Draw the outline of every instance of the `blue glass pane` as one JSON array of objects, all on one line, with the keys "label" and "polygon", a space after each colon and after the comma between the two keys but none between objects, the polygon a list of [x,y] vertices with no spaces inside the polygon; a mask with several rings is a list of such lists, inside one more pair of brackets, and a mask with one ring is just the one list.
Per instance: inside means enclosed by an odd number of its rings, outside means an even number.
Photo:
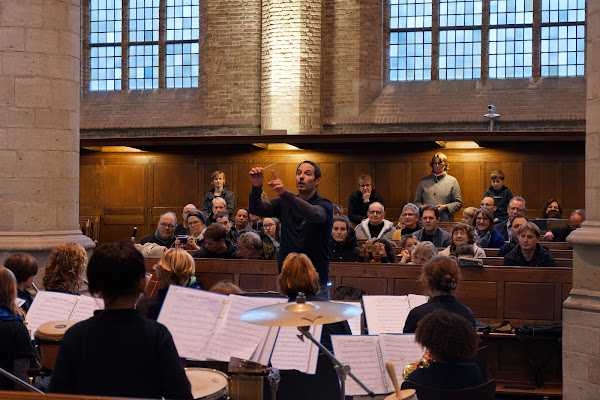
[{"label": "blue glass pane", "polygon": [[398,80],[402,81],[415,80],[431,80],[431,31],[410,32],[394,32],[390,37],[389,58],[390,62],[389,67],[389,79],[393,81]]},{"label": "blue glass pane", "polygon": [[154,89],[158,88],[158,66],[159,64],[158,57],[159,50],[158,45],[135,45],[129,47],[128,67],[129,67],[129,90],[146,89]]},{"label": "blue glass pane", "polygon": [[444,27],[453,26],[480,26],[482,19],[482,0],[440,0],[440,26]]},{"label": "blue glass pane", "polygon": [[550,27],[542,27],[541,54],[542,76],[583,76],[585,68],[585,29],[581,26],[554,26]]},{"label": "blue glass pane", "polygon": [[166,49],[166,84],[167,88],[189,88],[198,86],[199,66],[199,47],[198,43],[182,43],[178,44],[167,44]]},{"label": "blue glass pane", "polygon": [[490,25],[512,25],[516,24],[523,25],[529,25],[533,23],[533,0],[490,0]]},{"label": "blue glass pane", "polygon": [[199,0],[166,0],[166,33],[168,41],[179,40],[197,40],[199,37],[199,29],[200,13]]},{"label": "blue glass pane", "polygon": [[145,42],[158,41],[159,27],[159,0],[129,0],[129,38],[130,42]]},{"label": "blue glass pane", "polygon": [[424,28],[431,27],[432,18],[432,0],[390,0],[391,29],[403,29]]},{"label": "blue glass pane", "polygon": [[439,79],[443,80],[448,79],[479,79],[481,72],[481,30],[450,30],[450,31],[440,31]]},{"label": "blue glass pane", "polygon": [[121,46],[99,47],[90,47],[90,76],[89,87],[90,91],[97,91],[120,90],[121,86]]},{"label": "blue glass pane", "polygon": [[521,78],[527,78],[531,77],[532,65],[532,28],[508,28],[504,29],[490,29],[489,42],[489,78],[494,79]]},{"label": "blue glass pane", "polygon": [[121,42],[121,0],[90,0],[90,37],[89,35],[90,44],[109,44]]},{"label": "blue glass pane", "polygon": [[585,22],[585,0],[542,0],[542,23],[573,22]]}]

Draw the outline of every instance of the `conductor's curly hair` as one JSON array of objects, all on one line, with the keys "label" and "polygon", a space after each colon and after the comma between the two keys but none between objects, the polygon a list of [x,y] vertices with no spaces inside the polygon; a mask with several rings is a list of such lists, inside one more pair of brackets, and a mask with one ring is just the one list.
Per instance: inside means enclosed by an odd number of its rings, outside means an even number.
[{"label": "conductor's curly hair", "polygon": [[87,255],[85,250],[81,245],[74,243],[68,243],[56,247],[50,254],[44,273],[43,283],[46,290],[55,290],[67,292],[74,292],[78,291],[82,282],[82,276],[87,260]]},{"label": "conductor's curly hair", "polygon": [[469,321],[460,315],[443,310],[438,310],[429,314],[419,321],[416,331],[415,337],[415,341],[427,349],[435,360],[445,362],[452,362],[470,360],[474,358],[476,354],[478,341],[475,329]]}]

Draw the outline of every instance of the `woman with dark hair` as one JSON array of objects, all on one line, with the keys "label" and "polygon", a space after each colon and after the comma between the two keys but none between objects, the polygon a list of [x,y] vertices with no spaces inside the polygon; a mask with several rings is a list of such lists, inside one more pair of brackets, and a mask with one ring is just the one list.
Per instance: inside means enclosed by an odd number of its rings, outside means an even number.
[{"label": "woman with dark hair", "polygon": [[20,307],[26,312],[28,311],[33,301],[33,297],[28,290],[34,288],[33,280],[38,271],[38,264],[36,259],[32,256],[26,253],[16,253],[11,255],[5,260],[4,264],[15,276],[17,283],[17,297],[25,302]]},{"label": "woman with dark hair", "polygon": [[371,239],[366,242],[365,243],[362,250],[361,260],[364,262],[385,263],[397,263],[396,254],[394,245],[391,241],[384,238],[380,238],[378,239]]},{"label": "woman with dark hair", "polygon": [[551,198],[546,201],[544,205],[543,218],[547,218],[558,219],[562,218],[562,208],[558,200],[554,198]]},{"label": "woman with dark hair", "polygon": [[84,248],[80,245],[76,243],[69,243],[57,246],[50,254],[47,265],[44,271],[43,283],[45,290],[50,291],[72,294],[79,294],[80,287],[83,282],[83,274],[87,260],[87,254]]},{"label": "woman with dark hair", "polygon": [[469,225],[461,223],[457,223],[452,229],[451,234],[451,242],[449,246],[443,250],[438,253],[441,256],[456,256],[456,248],[461,245],[468,244],[474,245],[473,246],[474,253],[476,258],[485,258],[486,256],[485,251],[480,247],[474,244],[475,242],[475,233],[473,227]]},{"label": "woman with dark hair", "polygon": [[[319,353],[315,375],[306,374],[293,370],[281,370],[281,380],[277,394],[277,398],[288,400],[328,400],[340,398],[340,390],[338,378],[332,363],[325,354]],[[303,253],[290,253],[283,262],[282,269],[278,279],[278,283],[281,293],[287,296],[290,302],[295,301],[299,292],[305,293],[308,301],[319,300],[315,296],[320,290],[319,276],[310,259]],[[332,351],[331,335],[351,334],[350,328],[346,320],[336,323],[323,325],[322,333],[320,342],[330,351]]]},{"label": "woman with dark hair", "polygon": [[483,208],[479,208],[475,213],[473,220],[473,226],[474,226],[476,235],[475,242],[480,248],[500,248],[504,245],[504,241],[501,235],[494,230],[493,214],[490,210]]},{"label": "woman with dark hair", "polygon": [[460,278],[460,271],[457,263],[455,259],[451,257],[441,256],[435,256],[423,266],[420,278],[420,282],[425,290],[425,294],[429,296],[428,302],[412,309],[409,313],[406,320],[403,333],[414,333],[420,320],[429,314],[436,310],[441,309],[455,313],[460,315],[467,319],[475,327],[475,319],[471,310],[456,299],[455,294]]},{"label": "woman with dark hair", "polygon": [[166,327],[154,321],[143,318],[135,309],[135,304],[146,285],[144,260],[131,241],[103,244],[95,249],[87,270],[90,294],[103,298],[105,309],[96,311],[93,317],[73,325],[66,333],[58,355],[48,392],[83,395],[146,398],[192,399],[191,388],[180,360],[171,335]]},{"label": "woman with dark hair", "polygon": [[477,386],[484,383],[482,373],[474,360],[477,350],[477,337],[475,329],[471,323],[461,316],[444,310],[437,310],[424,317],[420,322],[416,330],[415,341],[426,349],[430,361],[428,366],[415,369],[402,384],[403,389],[417,387],[417,395],[419,395],[417,385],[440,389],[460,389]]},{"label": "woman with dark hair", "polygon": [[331,262],[353,262],[359,260],[359,250],[354,232],[354,229],[351,228],[350,221],[344,216],[333,216],[332,237],[329,246]]}]

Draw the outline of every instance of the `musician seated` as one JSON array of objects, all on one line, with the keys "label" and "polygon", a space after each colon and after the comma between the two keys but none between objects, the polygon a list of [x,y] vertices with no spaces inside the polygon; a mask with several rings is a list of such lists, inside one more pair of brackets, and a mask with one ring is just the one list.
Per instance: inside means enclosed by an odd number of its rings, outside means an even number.
[{"label": "musician seated", "polygon": [[443,250],[439,252],[439,256],[456,256],[456,250],[457,246],[468,244],[473,246],[474,254],[475,252],[474,258],[485,258],[486,256],[485,251],[481,248],[475,244],[475,235],[473,227],[462,223],[459,223],[453,226],[451,234],[451,241],[450,245]]},{"label": "musician seated", "polygon": [[66,333],[58,355],[49,388],[49,392],[105,396],[146,398],[192,399],[191,388],[180,360],[171,335],[166,327],[156,322],[143,318],[134,308],[139,295],[145,290],[145,270],[143,257],[130,241],[103,244],[95,249],[87,269],[90,293],[102,297],[106,309],[96,311],[93,317],[75,324]]},{"label": "musician seated", "polygon": [[83,279],[83,274],[87,260],[87,254],[85,250],[81,245],[74,243],[60,245],[53,249],[50,255],[44,272],[43,283],[45,290],[50,291],[78,295]]},{"label": "musician seated", "polygon": [[420,322],[416,330],[415,341],[426,349],[429,360],[428,365],[415,369],[402,384],[402,389],[416,388],[424,386],[440,389],[461,389],[478,386],[484,382],[480,369],[474,360],[477,349],[477,337],[474,325],[458,314],[442,310],[437,310],[424,317]]},{"label": "musician seated", "polygon": [[34,288],[33,280],[38,271],[38,264],[36,259],[32,256],[26,253],[16,253],[9,256],[4,262],[4,266],[10,270],[14,275],[17,281],[17,297],[25,302],[20,307],[26,312],[28,311],[33,301],[33,297],[29,291]]},{"label": "musician seated", "polygon": [[539,244],[541,233],[538,226],[531,222],[527,222],[517,230],[518,238],[518,245],[504,257],[504,265],[509,266],[549,267],[555,266],[554,260],[550,252],[545,248]]},{"label": "musician seated", "polygon": [[413,248],[411,254],[411,260],[408,264],[413,264],[422,265],[426,263],[435,256],[438,254],[437,249],[433,243],[429,241],[421,241],[416,244]]},{"label": "musician seated", "polygon": [[518,244],[518,231],[521,226],[525,225],[528,221],[526,217],[522,216],[516,216],[511,222],[510,220],[511,239],[502,246],[498,252],[498,256],[503,257],[513,250]]},{"label": "musician seated", "polygon": [[235,258],[235,254],[236,250],[234,245],[230,241],[226,239],[227,232],[225,227],[219,223],[212,223],[206,230],[204,234],[204,240],[201,249],[193,253],[193,258],[220,258],[231,259]]},{"label": "musician seated", "polygon": [[[306,374],[293,370],[281,370],[281,380],[277,394],[277,399],[294,400],[328,400],[340,398],[340,389],[338,379],[332,363],[324,354],[319,353],[315,375]],[[309,301],[318,299],[314,298],[320,289],[319,276],[310,259],[304,254],[292,252],[283,261],[282,270],[278,279],[279,286],[281,293],[287,296],[290,302],[295,301],[299,292],[303,292]],[[351,334],[350,327],[346,321],[323,325],[322,333],[320,341],[328,350],[332,351],[331,335]]]},{"label": "musician seated", "polygon": [[435,311],[440,309],[460,315],[468,320],[474,327],[476,323],[474,316],[470,308],[458,301],[455,296],[455,292],[458,286],[460,279],[460,271],[456,260],[452,257],[440,256],[436,256],[423,265],[420,282],[425,289],[425,294],[429,296],[428,302],[412,309],[408,315],[404,327],[403,333],[415,333],[419,322],[427,315]]},{"label": "musician seated", "polygon": [[[7,268],[0,266],[0,344],[0,367],[11,373],[21,379],[26,380],[31,361],[35,359],[34,352],[28,331],[23,322],[23,313],[16,305],[17,282],[13,273]],[[0,375],[0,390],[10,390],[21,389],[21,387],[17,386],[11,381]]]},{"label": "musician seated", "polygon": [[329,244],[329,249],[331,256],[329,261],[336,262],[353,262],[358,261],[360,249],[358,247],[354,231],[351,227],[350,222],[345,216],[333,216],[332,237]]},{"label": "musician seated", "polygon": [[242,233],[239,237],[237,244],[236,257],[243,259],[264,259],[263,246],[263,242],[259,235],[255,232],[251,231],[247,231]]},{"label": "musician seated", "polygon": [[183,249],[177,248],[173,248],[168,250],[164,253],[159,261],[154,267],[154,273],[159,281],[159,287],[156,294],[150,298],[144,297],[139,303],[137,309],[145,316],[150,319],[156,320],[166,297],[169,287],[173,285],[202,289],[202,285],[196,280],[195,273],[195,264],[191,255]]},{"label": "musician seated", "polygon": [[383,263],[396,263],[396,254],[394,246],[391,241],[383,238],[378,239],[372,239],[367,241],[363,246],[360,259],[364,262]]}]

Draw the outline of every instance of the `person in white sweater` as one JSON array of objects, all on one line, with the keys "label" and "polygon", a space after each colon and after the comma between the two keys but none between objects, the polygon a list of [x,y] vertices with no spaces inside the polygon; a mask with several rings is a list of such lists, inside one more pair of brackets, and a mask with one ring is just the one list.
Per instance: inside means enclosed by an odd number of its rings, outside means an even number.
[{"label": "person in white sweater", "polygon": [[369,206],[366,219],[356,226],[355,231],[357,240],[361,240],[378,239],[382,238],[390,240],[395,230],[394,224],[390,221],[385,219],[385,210],[383,205],[378,202],[374,202]]}]

